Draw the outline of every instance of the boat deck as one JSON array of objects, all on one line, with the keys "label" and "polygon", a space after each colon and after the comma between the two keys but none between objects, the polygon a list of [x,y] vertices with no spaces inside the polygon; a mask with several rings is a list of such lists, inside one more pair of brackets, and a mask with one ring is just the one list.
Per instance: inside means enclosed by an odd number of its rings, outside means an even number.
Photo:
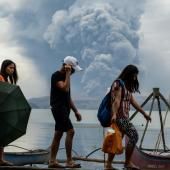
[{"label": "boat deck", "polygon": [[[2,166],[1,168],[0,166],[0,170],[2,169],[3,170],[57,170],[55,169],[60,170],[93,170],[91,169],[87,168],[89,169],[81,168],[46,168],[38,167],[24,166],[11,166],[13,167]],[[115,167],[114,170],[125,170],[125,168],[119,168]],[[135,169],[127,169],[130,170],[137,170]],[[98,170],[102,170],[104,169],[100,169]],[[143,170],[142,168],[141,170]],[[149,170],[148,168],[147,170]]]},{"label": "boat deck", "polygon": [[[9,166],[11,167],[7,166],[2,166],[1,165],[0,170],[56,170],[56,168],[46,168],[38,167],[24,166]],[[79,168],[57,168],[57,170],[68,170],[66,169],[73,170],[87,170],[89,169]]]}]

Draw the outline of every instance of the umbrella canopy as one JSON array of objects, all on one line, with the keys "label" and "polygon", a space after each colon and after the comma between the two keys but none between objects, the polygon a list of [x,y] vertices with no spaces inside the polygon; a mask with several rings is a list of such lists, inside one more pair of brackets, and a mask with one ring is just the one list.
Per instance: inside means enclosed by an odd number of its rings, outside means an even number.
[{"label": "umbrella canopy", "polygon": [[19,86],[10,84],[8,83],[0,82],[0,146],[5,146],[12,142],[26,133],[27,126],[31,110],[31,108],[23,94]]}]

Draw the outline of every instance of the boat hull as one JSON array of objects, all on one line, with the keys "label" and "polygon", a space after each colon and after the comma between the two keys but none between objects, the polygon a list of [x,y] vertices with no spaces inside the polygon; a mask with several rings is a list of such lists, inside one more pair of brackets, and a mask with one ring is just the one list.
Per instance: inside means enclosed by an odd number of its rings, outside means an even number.
[{"label": "boat hull", "polygon": [[159,155],[155,155],[147,153],[146,153],[138,148],[137,146],[134,150],[131,160],[134,164],[140,167],[140,169],[145,170],[155,170],[153,169],[162,170],[170,170],[170,157],[167,155],[163,156]]},{"label": "boat hull", "polygon": [[11,162],[15,165],[23,165],[36,164],[40,164],[47,163],[49,159],[50,154],[49,151],[45,150],[35,150],[37,151],[27,152],[5,152],[4,157],[4,159]]}]

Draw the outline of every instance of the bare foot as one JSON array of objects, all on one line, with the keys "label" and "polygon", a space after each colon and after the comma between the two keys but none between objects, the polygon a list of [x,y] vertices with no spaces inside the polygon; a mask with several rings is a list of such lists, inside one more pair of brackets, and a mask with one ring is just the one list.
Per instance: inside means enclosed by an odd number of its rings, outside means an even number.
[{"label": "bare foot", "polygon": [[114,170],[114,169],[111,164],[106,164],[104,169],[107,170]]},{"label": "bare foot", "polygon": [[132,163],[130,162],[129,164],[125,164],[125,166],[124,167],[128,169],[133,169],[140,170],[140,168]]}]

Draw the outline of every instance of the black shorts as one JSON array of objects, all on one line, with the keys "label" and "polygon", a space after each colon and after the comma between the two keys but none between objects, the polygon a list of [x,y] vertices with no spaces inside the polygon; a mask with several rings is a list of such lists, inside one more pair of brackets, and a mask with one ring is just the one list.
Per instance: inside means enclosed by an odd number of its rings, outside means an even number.
[{"label": "black shorts", "polygon": [[52,108],[51,110],[54,118],[55,120],[55,130],[58,131],[66,132],[71,129],[73,129],[73,126],[71,121],[69,117],[69,114],[61,110],[57,110]]}]

